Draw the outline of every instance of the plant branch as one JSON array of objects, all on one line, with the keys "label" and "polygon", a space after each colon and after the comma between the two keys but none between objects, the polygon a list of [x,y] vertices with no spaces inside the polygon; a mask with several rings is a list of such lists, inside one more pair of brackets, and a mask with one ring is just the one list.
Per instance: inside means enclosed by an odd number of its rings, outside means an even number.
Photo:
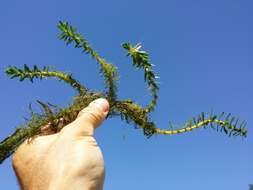
[{"label": "plant branch", "polygon": [[238,129],[237,125],[239,123],[233,123],[232,119],[231,121],[227,120],[223,121],[219,119],[214,119],[217,117],[211,117],[211,118],[200,120],[202,121],[197,121],[195,120],[194,124],[192,124],[191,120],[184,126],[180,129],[174,130],[161,130],[163,129],[156,128],[155,133],[160,134],[170,135],[188,132],[201,127],[212,126],[210,127],[214,129],[214,125],[216,125],[216,129],[219,130],[219,128],[221,132],[224,132],[230,136],[236,136],[241,135],[239,136],[246,137],[247,135],[247,131],[245,127],[246,126],[246,122],[244,121],[240,122],[240,126]]},{"label": "plant branch", "polygon": [[187,121],[185,125],[177,130],[174,125],[170,124],[171,130],[159,129],[151,119],[149,113],[155,108],[158,96],[157,92],[159,88],[156,82],[157,77],[152,69],[152,65],[150,62],[148,53],[144,51],[140,50],[140,44],[133,46],[129,43],[125,43],[122,45],[128,52],[127,56],[131,56],[133,62],[133,66],[144,70],[144,79],[147,83],[152,95],[152,99],[149,105],[144,108],[130,99],[126,100],[119,100],[117,97],[117,70],[115,66],[107,62],[102,58],[92,49],[87,41],[81,34],[77,33],[75,29],[66,22],[59,22],[58,27],[62,31],[58,38],[65,41],[67,45],[73,42],[76,48],[82,48],[83,51],[89,54],[99,63],[101,71],[103,74],[107,89],[106,93],[95,92],[88,90],[70,75],[59,71],[49,71],[49,67],[44,67],[40,69],[35,65],[32,70],[25,64],[23,70],[13,66],[6,69],[6,73],[12,78],[19,77],[20,81],[28,78],[32,83],[35,78],[41,79],[49,77],[54,77],[67,83],[79,92],[70,105],[65,108],[59,108],[47,103],[37,101],[42,108],[42,113],[35,113],[31,112],[31,116],[27,123],[18,127],[14,133],[0,142],[0,164],[12,154],[21,143],[34,137],[40,135],[46,135],[59,132],[64,126],[74,121],[80,111],[87,106],[94,100],[101,97],[106,98],[110,104],[110,111],[107,117],[119,116],[128,123],[132,123],[137,128],[142,129],[145,136],[150,137],[155,134],[173,135],[188,132],[201,127],[205,128],[208,126],[218,131],[223,132],[229,136],[238,136],[247,137],[246,121],[239,121],[239,119],[223,112],[218,116],[211,113],[207,116],[203,111],[202,114]]},{"label": "plant branch", "polygon": [[156,104],[158,98],[157,93],[157,92],[159,89],[159,88],[156,82],[156,79],[159,78],[154,72],[152,69],[152,65],[153,66],[150,62],[148,53],[140,50],[142,45],[138,44],[134,46],[133,46],[129,43],[124,43],[123,42],[122,47],[128,51],[127,57],[128,56],[132,56],[133,66],[140,68],[144,70],[144,80],[147,81],[148,85],[153,97],[150,103],[145,109],[145,110],[147,113],[153,110]]},{"label": "plant branch", "polygon": [[79,92],[80,95],[86,93],[86,88],[82,85],[70,75],[59,71],[49,71],[49,69],[48,67],[44,67],[44,68],[40,70],[35,64],[32,70],[26,65],[24,65],[24,69],[20,69],[16,67],[8,67],[5,71],[7,75],[11,76],[11,79],[18,77],[19,77],[20,81],[23,81],[24,79],[28,79],[32,82],[33,82],[34,78],[41,79],[49,77],[53,77],[64,81]]},{"label": "plant branch", "polygon": [[77,33],[75,29],[70,25],[66,22],[62,22],[60,21],[58,25],[58,29],[59,28],[61,32],[58,37],[60,39],[66,42],[67,45],[71,44],[72,42],[75,43],[75,48],[80,48],[85,52],[89,54],[99,63],[101,70],[100,70],[103,74],[105,79],[105,83],[108,89],[107,96],[110,101],[115,100],[117,96],[116,91],[117,93],[117,85],[116,85],[118,78],[117,74],[117,70],[115,66],[109,63],[107,63],[105,59],[101,58],[97,52],[91,48],[91,47],[88,42],[81,34]]}]

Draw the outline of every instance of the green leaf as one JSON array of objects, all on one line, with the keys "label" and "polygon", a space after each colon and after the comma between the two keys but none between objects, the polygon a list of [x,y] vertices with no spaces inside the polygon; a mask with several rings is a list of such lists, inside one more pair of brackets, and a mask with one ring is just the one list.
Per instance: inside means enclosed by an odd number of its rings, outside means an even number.
[{"label": "green leaf", "polygon": [[225,121],[228,121],[230,116],[231,116],[231,113],[229,113],[226,117]]},{"label": "green leaf", "polygon": [[25,78],[25,76],[23,75],[21,75],[19,81],[21,81],[22,82]]},{"label": "green leaf", "polygon": [[18,74],[13,74],[10,78],[12,79],[18,77],[20,75]]},{"label": "green leaf", "polygon": [[30,71],[29,67],[25,64],[24,65],[24,71],[26,72],[30,72]]},{"label": "green leaf", "polygon": [[228,129],[227,131],[226,127],[223,127],[223,129],[226,135],[227,133],[228,135]]},{"label": "green leaf", "polygon": [[34,65],[33,67],[33,71],[36,72],[40,71],[39,70],[37,66],[38,65]]},{"label": "green leaf", "polygon": [[53,116],[53,112],[49,106],[45,103],[41,102],[42,101],[37,100],[37,103],[39,103],[39,106],[40,104],[43,109],[45,114],[49,117]]},{"label": "green leaf", "polygon": [[205,119],[205,114],[206,113],[202,112],[202,121],[206,120]]}]

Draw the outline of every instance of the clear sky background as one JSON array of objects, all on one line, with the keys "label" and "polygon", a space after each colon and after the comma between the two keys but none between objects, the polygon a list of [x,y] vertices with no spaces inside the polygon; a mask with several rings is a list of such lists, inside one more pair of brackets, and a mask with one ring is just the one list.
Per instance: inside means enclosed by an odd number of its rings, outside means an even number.
[{"label": "clear sky background", "polygon": [[[253,24],[253,2],[249,0],[214,0],[210,1],[196,0],[158,0],[154,1],[136,0],[121,1],[117,0],[96,1],[66,0],[20,1],[16,0],[0,1],[0,90],[1,119],[0,140],[15,131],[15,127],[24,122],[22,117],[28,114],[28,104],[38,99],[63,106],[67,105],[75,94],[71,88],[54,80],[39,81],[32,84],[27,81],[21,83],[16,80],[10,80],[4,73],[4,69],[10,65],[21,66],[25,64],[30,65],[53,65],[57,69],[73,73],[75,77],[90,89],[103,90],[103,81],[99,74],[97,64],[87,56],[72,47],[66,47],[64,43],[56,38],[58,31],[56,25],[60,19],[68,21],[79,29],[101,55],[118,67],[120,76],[119,89],[119,98],[131,98],[144,105],[148,103],[150,98],[147,88],[143,81],[143,73],[132,68],[130,61],[126,56],[126,52],[120,47],[121,43],[128,41],[135,43],[142,42],[144,49],[150,52],[152,62],[156,65],[155,70],[159,75],[160,88],[158,104],[151,117],[159,127],[166,128],[169,121],[176,123],[183,123],[191,117],[204,111],[208,112],[212,109],[218,114],[223,111],[230,112],[234,115],[246,120],[249,133],[247,139],[238,138],[230,138],[211,129],[200,129],[187,134],[171,136],[155,136],[146,140],[141,131],[123,122],[118,118],[108,119],[96,133],[96,138],[103,151],[106,164],[106,171],[105,190],[127,190],[131,189],[160,190],[183,190],[187,189],[196,190],[241,190],[248,189],[248,185],[253,182],[253,140],[252,133],[253,117],[253,92],[252,88],[253,78]],[[10,158],[0,166],[0,189],[17,190],[18,186],[11,165]]]}]

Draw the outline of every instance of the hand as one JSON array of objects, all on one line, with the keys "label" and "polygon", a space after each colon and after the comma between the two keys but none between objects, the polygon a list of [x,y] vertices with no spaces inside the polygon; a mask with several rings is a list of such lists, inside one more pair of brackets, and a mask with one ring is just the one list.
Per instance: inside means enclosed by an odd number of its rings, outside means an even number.
[{"label": "hand", "polygon": [[58,133],[51,135],[37,137],[31,141],[26,141],[18,148],[13,157],[13,167],[23,190],[71,190],[100,190],[103,188],[103,184],[105,173],[103,155],[93,136],[94,130],[105,118],[109,110],[109,103],[104,99],[100,98],[90,103],[91,104],[80,112],[76,120],[66,126]]}]

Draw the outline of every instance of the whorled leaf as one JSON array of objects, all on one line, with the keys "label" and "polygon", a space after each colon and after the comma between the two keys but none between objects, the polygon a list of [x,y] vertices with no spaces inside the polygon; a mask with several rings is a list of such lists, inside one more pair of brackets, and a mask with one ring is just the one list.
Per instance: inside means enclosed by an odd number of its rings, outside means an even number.
[{"label": "whorled leaf", "polygon": [[230,136],[238,136],[247,137],[246,121],[240,121],[239,118],[232,117],[230,113],[226,115],[223,111],[219,116],[212,113],[208,114],[202,113],[196,117],[191,118],[182,126],[177,127],[169,121],[169,129],[159,129],[150,117],[149,112],[153,110],[156,104],[158,87],[156,80],[156,75],[153,70],[150,62],[148,53],[142,50],[140,44],[133,46],[129,43],[125,43],[122,45],[128,52],[127,56],[132,56],[133,66],[144,70],[144,78],[147,82],[153,97],[152,101],[148,107],[143,107],[130,99],[124,100],[118,100],[116,93],[117,88],[116,83],[118,79],[116,67],[108,63],[95,52],[84,37],[80,34],[70,25],[66,22],[59,22],[58,27],[61,32],[58,39],[64,40],[68,46],[68,44],[74,43],[76,48],[81,48],[85,52],[89,54],[99,63],[101,71],[104,75],[107,92],[105,93],[95,92],[87,89],[70,75],[59,71],[50,71],[50,67],[44,67],[40,69],[36,65],[30,68],[26,65],[21,69],[14,66],[6,68],[6,73],[12,78],[18,77],[22,81],[28,78],[32,83],[35,79],[42,79],[48,77],[52,77],[65,82],[78,91],[79,93],[73,100],[71,104],[65,108],[56,107],[51,104],[45,103],[41,101],[37,101],[42,108],[42,113],[35,113],[31,110],[31,117],[29,121],[23,125],[17,128],[15,132],[4,140],[0,142],[0,164],[17,149],[17,147],[25,140],[38,135],[45,135],[58,132],[67,124],[75,120],[79,112],[95,99],[103,97],[108,99],[110,104],[110,111],[108,117],[119,116],[128,123],[133,123],[136,128],[142,129],[145,136],[150,137],[155,134],[160,134],[171,135],[188,132],[201,127],[205,128],[209,126]]}]

